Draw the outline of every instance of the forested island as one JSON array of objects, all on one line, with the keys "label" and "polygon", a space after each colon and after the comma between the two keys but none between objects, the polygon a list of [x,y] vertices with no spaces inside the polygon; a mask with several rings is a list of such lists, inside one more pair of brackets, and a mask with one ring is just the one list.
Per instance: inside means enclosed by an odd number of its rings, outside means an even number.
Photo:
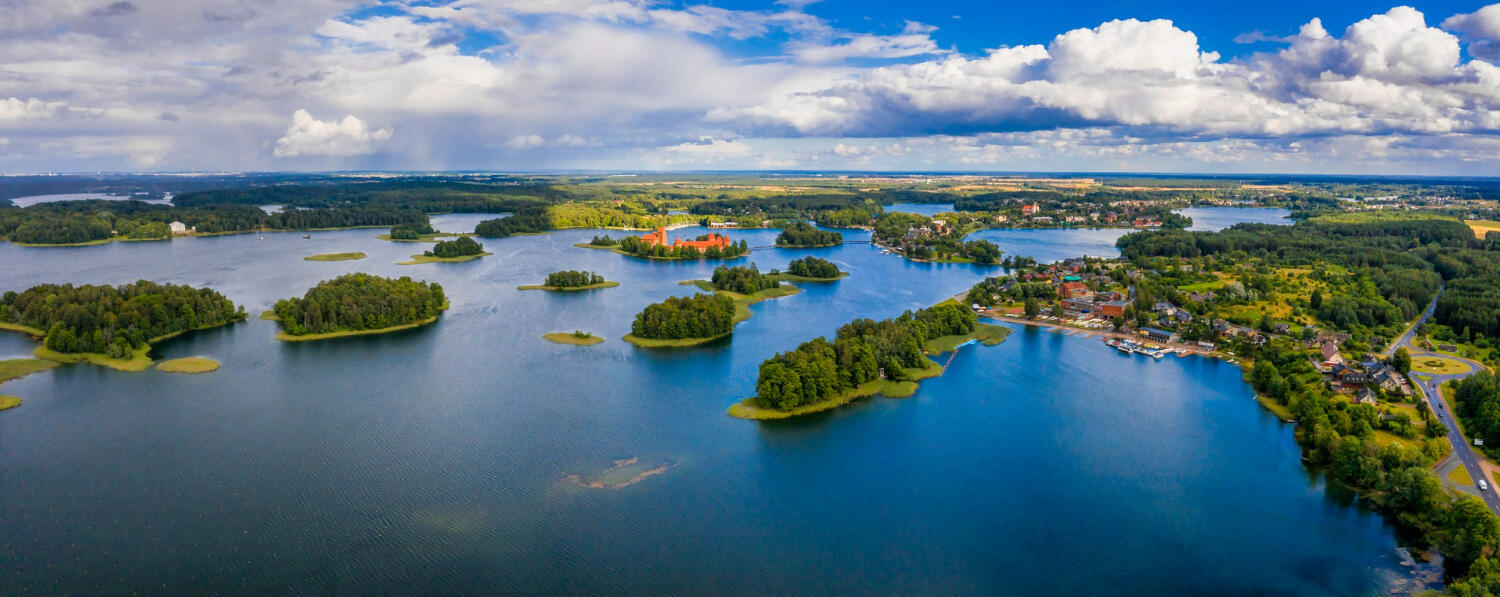
[{"label": "forested island", "polygon": [[[702,249],[691,246],[669,246],[644,242],[638,236],[628,236],[618,239],[613,238],[608,235],[596,236],[588,243],[574,245],[579,247],[611,250],[620,254],[651,259],[668,260],[731,259],[749,254],[748,243],[742,240],[737,243],[731,243],[724,247],[712,246]],[[707,241],[711,235],[699,235],[693,242]]]},{"label": "forested island", "polygon": [[632,326],[632,332],[623,338],[628,342],[646,348],[695,346],[728,336],[736,322],[736,301],[728,296],[716,294],[696,294],[690,297],[670,297],[662,302],[649,305],[636,316]]},{"label": "forested island", "polygon": [[750,419],[778,419],[831,409],[864,397],[880,394],[895,398],[910,396],[916,389],[916,381],[941,374],[942,367],[928,358],[926,354],[952,350],[970,338],[991,345],[1002,342],[1009,329],[979,323],[975,313],[951,301],[913,313],[909,311],[896,318],[878,321],[859,319],[840,327],[833,342],[820,336],[787,353],[779,353],[761,364],[756,387],[757,396],[730,407],[731,416]]},{"label": "forested island", "polygon": [[843,240],[842,233],[821,230],[803,220],[796,220],[786,224],[776,238],[775,245],[779,247],[790,248],[807,248],[828,247],[842,244]]},{"label": "forested island", "polygon": [[425,222],[401,224],[392,227],[389,232],[385,237],[386,240],[401,241],[414,241],[429,240],[436,232],[429,222]]},{"label": "forested island", "polygon": [[602,275],[588,271],[565,270],[549,273],[544,283],[540,285],[529,285],[519,286],[518,290],[573,291],[577,291],[617,287],[620,283],[613,281],[607,281]]},{"label": "forested island", "polygon": [[409,276],[393,279],[362,273],[352,273],[318,283],[302,296],[278,300],[273,309],[274,319],[280,322],[282,329],[276,338],[291,341],[316,340],[346,336],[383,333],[407,329],[435,322],[448,303],[440,284],[412,280]]},{"label": "forested island", "polygon": [[151,366],[150,344],[190,331],[224,325],[246,319],[246,311],[212,289],[142,281],[116,286],[101,285],[43,284],[19,292],[9,291],[0,296],[0,328],[28,333],[43,343],[36,351],[37,357],[62,362],[90,362],[124,370],[138,371]]},{"label": "forested island", "polygon": [[848,274],[840,271],[837,265],[825,259],[810,256],[790,261],[781,279],[785,281],[829,281],[836,280]]},{"label": "forested island", "polygon": [[457,262],[466,261],[492,254],[483,250],[483,245],[467,237],[460,237],[454,240],[438,241],[433,248],[417,255],[413,255],[411,261],[398,262],[399,265],[407,265],[438,262]]}]

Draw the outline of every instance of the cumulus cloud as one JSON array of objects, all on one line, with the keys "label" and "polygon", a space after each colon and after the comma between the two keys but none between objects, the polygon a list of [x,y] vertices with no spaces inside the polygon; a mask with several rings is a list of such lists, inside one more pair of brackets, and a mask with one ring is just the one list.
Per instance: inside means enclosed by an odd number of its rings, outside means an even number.
[{"label": "cumulus cloud", "polygon": [[389,129],[370,130],[366,123],[350,114],[340,121],[319,121],[305,110],[298,109],[293,115],[291,124],[281,138],[277,140],[273,154],[281,159],[305,155],[322,156],[347,156],[368,154],[375,150],[375,145],[390,138],[393,132]]},{"label": "cumulus cloud", "polygon": [[823,88],[795,90],[757,105],[710,110],[709,120],[767,134],[875,136],[1107,126],[1126,127],[1145,135],[1203,137],[1403,133],[1490,133],[1500,127],[1500,72],[1485,62],[1460,63],[1457,37],[1427,25],[1422,14],[1406,6],[1353,23],[1340,38],[1330,35],[1315,18],[1280,50],[1230,62],[1200,48],[1196,36],[1165,20],[1119,20],[1060,34],[1048,44],[995,49],[982,57],[952,56],[933,61],[872,69]]},{"label": "cumulus cloud", "polygon": [[1468,50],[1471,55],[1492,62],[1500,62],[1500,4],[1492,4],[1482,8],[1475,12],[1455,15],[1443,21],[1442,26],[1446,29],[1457,32],[1469,43]]}]

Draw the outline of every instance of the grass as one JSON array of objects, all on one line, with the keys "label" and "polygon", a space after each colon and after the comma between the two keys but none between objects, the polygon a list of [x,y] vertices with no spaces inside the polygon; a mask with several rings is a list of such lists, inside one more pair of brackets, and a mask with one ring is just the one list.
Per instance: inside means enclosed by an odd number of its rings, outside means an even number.
[{"label": "grass", "polygon": [[351,330],[313,334],[295,335],[289,334],[284,331],[278,332],[275,339],[292,342],[309,341],[367,335],[381,334],[416,328],[436,322],[440,316],[435,316],[430,318],[407,324],[373,329]]},{"label": "grass", "polygon": [[266,310],[259,315],[258,319],[262,320],[271,321],[280,321],[280,317],[275,314],[274,310]]},{"label": "grass", "polygon": [[1256,399],[1262,406],[1269,410],[1279,418],[1284,421],[1291,421],[1295,420],[1293,413],[1286,407],[1277,402],[1273,399],[1262,395],[1257,395]]},{"label": "grass", "polygon": [[71,243],[24,243],[18,242],[12,243],[18,246],[27,247],[74,247],[100,245],[112,242],[118,238],[124,237],[112,237],[110,238],[90,241]]},{"label": "grass", "polygon": [[172,373],[195,374],[210,372],[219,369],[220,363],[212,359],[201,357],[187,357],[164,361],[156,365],[156,369],[165,372]]},{"label": "grass", "polygon": [[19,406],[22,402],[20,398],[12,396],[0,395],[0,411],[8,410]]},{"label": "grass", "polygon": [[17,332],[29,335],[38,340],[45,336],[45,332],[41,330],[27,326],[19,324],[8,323],[0,322],[0,330],[5,330]]},{"label": "grass", "polygon": [[307,261],[339,261],[365,259],[366,254],[362,252],[346,252],[342,253],[335,253],[321,254],[304,257],[303,259]]},{"label": "grass", "polygon": [[412,260],[409,261],[397,262],[398,265],[412,265],[439,262],[461,262],[473,260],[485,256],[492,255],[491,252],[486,251],[473,255],[468,255],[457,257],[452,257],[446,258],[429,256],[422,254],[418,254],[412,255]]},{"label": "grass", "polygon": [[681,348],[697,346],[731,336],[732,332],[717,336],[706,338],[660,339],[641,338],[631,334],[626,335],[621,339],[636,346],[644,348]]},{"label": "grass", "polygon": [[0,383],[23,377],[30,374],[50,369],[59,366],[58,362],[40,359],[23,358],[19,359],[0,360]]},{"label": "grass", "polygon": [[143,371],[151,367],[152,361],[147,355],[150,348],[149,344],[132,351],[127,358],[113,358],[101,353],[63,353],[52,350],[44,346],[37,347],[34,352],[35,357],[61,363],[73,363],[86,362],[123,371],[134,372]]},{"label": "grass", "polygon": [[582,286],[570,287],[565,287],[541,285],[525,285],[516,287],[519,290],[532,290],[555,291],[565,292],[582,291],[617,287],[621,284],[616,281],[606,281],[601,283]]},{"label": "grass", "polygon": [[796,283],[803,282],[811,282],[815,283],[830,282],[836,281],[848,276],[850,272],[840,272],[838,276],[826,278],[801,276],[784,273],[768,276],[778,281]]},{"label": "grass", "polygon": [[1488,232],[1500,232],[1500,221],[1488,220],[1466,220],[1464,223],[1470,227],[1477,239],[1483,240]]},{"label": "grass", "polygon": [[585,346],[595,345],[604,342],[603,338],[587,332],[578,332],[550,332],[543,335],[544,339],[555,343],[572,345]]},{"label": "grass", "polygon": [[1412,370],[1424,373],[1443,375],[1465,373],[1471,369],[1468,365],[1460,361],[1446,358],[1421,355],[1414,355],[1412,361]]},{"label": "grass", "polygon": [[908,381],[893,381],[880,379],[872,381],[841,393],[825,401],[801,406],[790,410],[768,409],[757,406],[755,398],[749,398],[733,405],[728,410],[728,414],[734,417],[752,420],[780,420],[825,411],[840,407],[860,399],[880,394],[896,398],[908,397],[915,392],[917,383]]},{"label": "grass", "polygon": [[729,297],[735,301],[735,314],[732,323],[737,324],[750,318],[753,314],[748,307],[761,301],[793,295],[800,293],[801,289],[794,286],[787,286],[765,289],[749,295],[725,290],[716,290],[710,281],[702,280],[689,280],[678,283],[682,285],[691,285],[707,292],[711,292]]},{"label": "grass", "polygon": [[1179,286],[1177,288],[1179,291],[1191,293],[1199,293],[1219,290],[1225,286],[1226,282],[1222,280],[1208,281]]},{"label": "grass", "polygon": [[1003,342],[1010,332],[1009,328],[1002,326],[980,323],[972,334],[966,335],[954,335],[938,337],[928,341],[925,347],[929,353],[942,353],[954,350],[960,345],[972,339],[977,340],[985,346],[993,346]]},{"label": "grass", "polygon": [[1463,465],[1461,463],[1452,470],[1447,477],[1448,481],[1455,484],[1465,486],[1474,486],[1474,480]]}]

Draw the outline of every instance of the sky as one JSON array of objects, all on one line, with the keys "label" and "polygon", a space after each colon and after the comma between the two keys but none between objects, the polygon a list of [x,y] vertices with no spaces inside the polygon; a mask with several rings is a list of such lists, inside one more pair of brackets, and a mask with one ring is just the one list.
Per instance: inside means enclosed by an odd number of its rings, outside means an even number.
[{"label": "sky", "polygon": [[641,0],[7,0],[0,2],[0,173],[195,171],[456,170],[825,170],[1379,174],[1500,176],[1500,4],[1258,1],[1253,7],[1196,1],[1012,2],[797,0],[694,3]]}]

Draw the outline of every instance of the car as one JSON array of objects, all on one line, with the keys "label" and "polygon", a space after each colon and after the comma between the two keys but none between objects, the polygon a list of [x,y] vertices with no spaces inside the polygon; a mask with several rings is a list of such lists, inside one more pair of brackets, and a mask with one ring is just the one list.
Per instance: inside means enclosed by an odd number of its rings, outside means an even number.
[{"label": "car", "polygon": [[1481,478],[1478,482],[1478,486],[1481,491],[1487,491],[1488,487],[1487,481]]}]

